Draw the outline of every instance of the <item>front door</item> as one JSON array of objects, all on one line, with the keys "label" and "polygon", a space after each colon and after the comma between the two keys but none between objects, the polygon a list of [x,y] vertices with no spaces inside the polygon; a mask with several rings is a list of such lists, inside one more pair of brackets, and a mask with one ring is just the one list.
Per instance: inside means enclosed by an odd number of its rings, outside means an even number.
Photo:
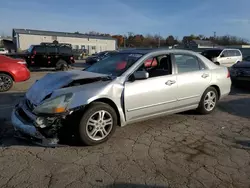
[{"label": "front door", "polygon": [[35,46],[33,50],[34,55],[33,56],[33,62],[31,62],[31,66],[32,65],[40,67],[46,67],[47,65],[47,60],[46,47],[44,46]]},{"label": "front door", "polygon": [[[176,96],[177,92],[177,84],[176,75],[172,75],[172,68],[171,61],[167,61],[166,57],[161,58],[157,57],[157,64],[152,62],[152,69],[147,65],[146,69],[149,74],[149,78],[142,80],[127,81],[125,84],[124,93],[125,109],[126,117],[126,121],[129,121],[144,118],[163,113],[176,108],[177,98]],[[163,67],[165,63],[167,66]]]},{"label": "front door", "polygon": [[195,56],[184,54],[174,54],[176,64],[178,73],[177,76],[178,90],[177,94],[178,104],[179,108],[186,107],[198,104],[202,95],[206,89],[208,87],[211,80],[211,76],[210,72],[200,60]]}]

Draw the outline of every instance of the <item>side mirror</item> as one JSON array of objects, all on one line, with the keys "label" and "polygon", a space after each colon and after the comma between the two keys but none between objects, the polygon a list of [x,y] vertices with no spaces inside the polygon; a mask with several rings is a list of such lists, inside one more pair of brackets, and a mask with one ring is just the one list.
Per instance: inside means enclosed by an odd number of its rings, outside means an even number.
[{"label": "side mirror", "polygon": [[145,71],[138,71],[134,73],[134,79],[137,80],[145,79],[149,78],[149,73]]}]

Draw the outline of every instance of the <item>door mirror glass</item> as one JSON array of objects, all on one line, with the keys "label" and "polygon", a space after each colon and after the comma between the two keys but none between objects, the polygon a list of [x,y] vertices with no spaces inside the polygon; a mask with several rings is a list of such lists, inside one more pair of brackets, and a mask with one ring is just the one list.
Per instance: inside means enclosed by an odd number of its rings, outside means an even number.
[{"label": "door mirror glass", "polygon": [[136,80],[145,79],[149,78],[149,73],[145,71],[138,71],[134,73],[134,79]]}]

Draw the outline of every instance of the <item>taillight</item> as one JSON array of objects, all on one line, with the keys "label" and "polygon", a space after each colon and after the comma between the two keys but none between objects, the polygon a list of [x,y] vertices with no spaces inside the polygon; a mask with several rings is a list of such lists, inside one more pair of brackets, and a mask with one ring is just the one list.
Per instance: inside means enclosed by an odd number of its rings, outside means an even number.
[{"label": "taillight", "polygon": [[228,69],[227,78],[230,78],[230,71]]},{"label": "taillight", "polygon": [[35,49],[33,52],[34,56],[36,53]]},{"label": "taillight", "polygon": [[70,56],[70,60],[74,60],[74,59],[73,55],[71,58]]}]

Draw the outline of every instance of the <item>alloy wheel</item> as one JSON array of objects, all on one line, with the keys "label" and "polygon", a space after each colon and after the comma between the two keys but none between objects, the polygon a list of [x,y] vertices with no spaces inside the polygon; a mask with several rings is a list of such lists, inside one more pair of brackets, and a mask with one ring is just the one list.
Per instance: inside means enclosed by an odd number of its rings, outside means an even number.
[{"label": "alloy wheel", "polygon": [[204,106],[207,111],[212,111],[214,108],[216,104],[216,93],[213,91],[209,91],[206,95],[204,99]]},{"label": "alloy wheel", "polygon": [[12,85],[12,81],[10,77],[5,75],[0,75],[0,91],[6,91],[10,89]]},{"label": "alloy wheel", "polygon": [[113,123],[113,119],[110,113],[104,110],[101,110],[96,112],[91,116],[90,117],[87,122],[86,131],[87,135],[93,140],[98,141],[103,139],[108,136],[112,129]]}]

